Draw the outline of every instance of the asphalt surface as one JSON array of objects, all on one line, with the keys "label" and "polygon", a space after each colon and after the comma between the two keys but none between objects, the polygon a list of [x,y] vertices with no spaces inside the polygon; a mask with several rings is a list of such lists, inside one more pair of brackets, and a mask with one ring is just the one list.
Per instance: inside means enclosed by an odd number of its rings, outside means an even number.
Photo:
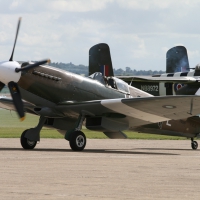
[{"label": "asphalt surface", "polygon": [[18,139],[0,139],[0,200],[16,199],[25,200],[40,199],[44,200],[59,199],[71,199],[75,200],[84,199],[88,200],[93,199],[156,199],[182,199],[200,199],[200,150],[190,150],[190,140],[178,141],[144,140],[127,140],[91,139],[87,141],[86,149],[82,152],[72,152],[67,141],[59,139],[42,139],[33,151],[28,151],[22,150]]}]

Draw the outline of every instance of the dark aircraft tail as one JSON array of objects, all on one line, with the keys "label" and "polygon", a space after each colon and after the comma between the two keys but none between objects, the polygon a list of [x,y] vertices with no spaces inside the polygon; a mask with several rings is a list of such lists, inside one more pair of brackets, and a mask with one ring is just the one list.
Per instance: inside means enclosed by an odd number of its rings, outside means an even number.
[{"label": "dark aircraft tail", "polygon": [[166,73],[184,72],[188,72],[189,70],[189,64],[187,52],[186,48],[183,46],[175,46],[167,51],[166,56]]},{"label": "dark aircraft tail", "polygon": [[[109,46],[107,44],[103,43],[99,43],[90,48],[89,53],[89,75],[90,75],[96,72],[100,72],[105,76],[114,76],[113,70],[112,63]],[[175,46],[167,51],[166,56],[166,73],[184,72],[188,72],[189,70],[189,64],[187,52],[186,48],[183,46]]]},{"label": "dark aircraft tail", "polygon": [[114,76],[112,64],[110,52],[109,46],[108,45],[104,43],[99,43],[101,44],[94,45],[94,46],[90,48],[89,53],[89,75],[90,75],[96,72],[100,72],[104,75],[102,76]]}]

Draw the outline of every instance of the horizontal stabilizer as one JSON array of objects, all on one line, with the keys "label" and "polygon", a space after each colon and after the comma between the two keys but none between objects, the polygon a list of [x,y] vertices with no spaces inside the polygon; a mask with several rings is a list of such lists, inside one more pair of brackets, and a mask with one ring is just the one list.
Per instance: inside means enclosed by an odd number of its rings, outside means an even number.
[{"label": "horizontal stabilizer", "polygon": [[197,79],[193,77],[185,76],[186,77],[180,76],[181,77],[175,76],[171,77],[167,76],[154,77],[148,76],[120,76],[116,77],[119,78],[125,81],[133,81],[140,82],[144,81],[149,82],[169,82],[176,83],[174,82],[180,83],[180,82],[184,83],[195,82],[197,81]]}]

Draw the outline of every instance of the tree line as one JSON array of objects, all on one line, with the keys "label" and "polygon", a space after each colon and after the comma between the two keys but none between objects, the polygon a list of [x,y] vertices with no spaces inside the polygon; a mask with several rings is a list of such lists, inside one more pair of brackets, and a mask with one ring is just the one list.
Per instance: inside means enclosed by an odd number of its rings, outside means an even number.
[{"label": "tree line", "polygon": [[[74,65],[74,64],[70,62],[71,63],[61,63],[63,62],[58,63],[52,62],[50,65],[54,67],[58,68],[74,73],[86,76],[88,76],[88,66],[82,65]],[[126,69],[124,70],[120,68],[121,69],[113,69],[114,73],[114,75],[118,76],[121,75],[127,76],[130,75],[149,75],[162,74],[166,72],[161,70],[160,71],[144,70],[139,70],[131,69],[130,67],[126,67]]]}]

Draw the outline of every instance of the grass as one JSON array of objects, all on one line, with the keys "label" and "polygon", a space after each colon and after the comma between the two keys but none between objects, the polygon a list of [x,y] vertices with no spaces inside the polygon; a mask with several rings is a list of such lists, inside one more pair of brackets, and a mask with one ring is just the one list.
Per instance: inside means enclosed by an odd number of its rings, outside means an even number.
[{"label": "grass", "polygon": [[[22,122],[20,122],[16,113],[16,112],[0,109],[0,138],[20,138],[22,132],[25,130],[36,126],[39,120],[39,117],[28,114],[26,115],[26,119]],[[129,139],[144,139],[165,140],[180,140],[185,139],[184,137],[168,136],[159,135],[147,134],[133,132],[129,131],[125,131]],[[41,138],[64,138],[64,136],[60,134],[60,133],[53,129],[43,128],[41,132]],[[102,133],[88,130],[85,128],[83,128],[83,132],[85,133],[87,138],[100,139],[106,139],[107,137]]]}]

